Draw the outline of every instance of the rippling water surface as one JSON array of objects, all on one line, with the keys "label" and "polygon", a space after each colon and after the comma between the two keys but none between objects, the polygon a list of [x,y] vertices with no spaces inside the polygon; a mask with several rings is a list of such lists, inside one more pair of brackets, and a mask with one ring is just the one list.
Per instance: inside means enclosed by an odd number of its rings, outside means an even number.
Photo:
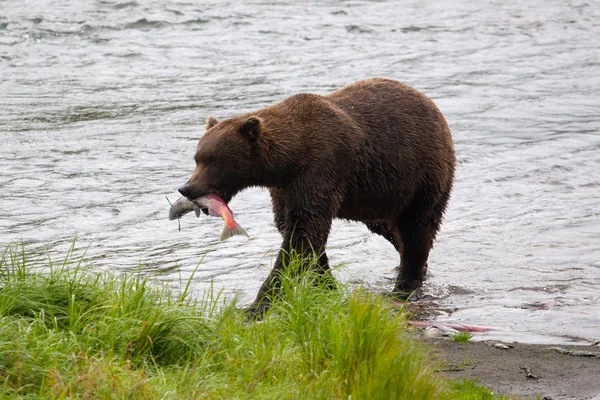
[{"label": "rippling water surface", "polygon": [[[438,305],[456,311],[439,319],[505,327],[504,338],[542,342],[600,338],[600,19],[600,3],[593,1],[474,2],[372,1],[267,2],[53,1],[20,2],[3,0],[0,9],[0,243],[21,242],[56,257],[63,256],[75,235],[81,248],[91,243],[87,258],[99,268],[126,270],[143,263],[145,270],[168,280],[188,276],[202,258],[203,262],[194,279],[199,292],[211,282],[249,301],[268,272],[281,239],[273,226],[268,192],[256,189],[241,192],[230,205],[252,238],[219,242],[221,219],[183,217],[181,232],[167,217],[165,194],[177,199],[176,188],[186,181],[194,165],[192,155],[208,114],[224,118],[270,105],[298,92],[326,93],[359,79],[380,75],[404,81],[429,95],[445,114],[453,132],[458,156],[457,180],[446,219],[431,257],[426,291]],[[340,278],[378,288],[391,288],[398,257],[391,245],[359,224],[335,221],[327,250]]]}]

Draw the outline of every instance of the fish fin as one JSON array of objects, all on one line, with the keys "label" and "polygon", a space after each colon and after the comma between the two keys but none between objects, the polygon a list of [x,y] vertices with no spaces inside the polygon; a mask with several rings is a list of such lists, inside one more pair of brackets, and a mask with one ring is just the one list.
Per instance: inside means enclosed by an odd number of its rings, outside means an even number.
[{"label": "fish fin", "polygon": [[198,208],[194,209],[194,212],[197,218],[201,217],[200,216],[200,210],[201,209]]},{"label": "fish fin", "polygon": [[208,208],[208,215],[215,217],[220,217],[221,215],[211,208]]},{"label": "fish fin", "polygon": [[238,224],[237,223],[235,228],[230,229],[225,226],[221,236],[221,241],[224,241],[236,235],[241,235],[245,236],[249,238],[249,236],[247,232]]}]

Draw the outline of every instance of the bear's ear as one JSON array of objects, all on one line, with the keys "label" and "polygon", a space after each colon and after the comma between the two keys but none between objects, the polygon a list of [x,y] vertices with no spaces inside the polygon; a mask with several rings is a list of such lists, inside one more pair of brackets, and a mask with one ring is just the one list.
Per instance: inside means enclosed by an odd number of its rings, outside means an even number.
[{"label": "bear's ear", "polygon": [[209,116],[206,122],[206,127],[205,127],[207,130],[213,127],[219,123],[220,121],[216,118],[213,116]]},{"label": "bear's ear", "polygon": [[242,135],[248,139],[252,140],[256,140],[260,134],[261,128],[261,124],[262,122],[260,118],[253,116],[251,116],[244,121],[240,127],[239,130]]}]

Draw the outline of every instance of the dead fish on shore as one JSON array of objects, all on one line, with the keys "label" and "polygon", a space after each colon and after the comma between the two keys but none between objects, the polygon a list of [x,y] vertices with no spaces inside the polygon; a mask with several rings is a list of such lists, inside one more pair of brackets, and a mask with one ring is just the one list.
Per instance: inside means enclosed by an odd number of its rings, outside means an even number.
[{"label": "dead fish on shore", "polygon": [[453,329],[452,330],[460,332],[486,332],[492,330],[502,330],[496,327],[482,326],[468,325],[462,324],[444,323],[433,321],[419,321],[409,320],[408,324],[415,327],[422,328],[432,327]]},{"label": "dead fish on shore", "polygon": [[221,242],[235,235],[242,235],[249,237],[247,233],[235,220],[231,211],[226,202],[216,195],[211,194],[191,201],[184,197],[182,197],[172,204],[169,213],[169,220],[179,219],[184,214],[194,211],[196,216],[199,217],[201,209],[207,209],[209,215],[223,218],[225,225],[221,237]]},{"label": "dead fish on shore", "polygon": [[587,357],[591,357],[600,358],[600,353],[598,352],[592,352],[576,350],[572,350],[566,349],[559,347],[550,347],[549,350],[553,350],[561,354],[576,356]]}]

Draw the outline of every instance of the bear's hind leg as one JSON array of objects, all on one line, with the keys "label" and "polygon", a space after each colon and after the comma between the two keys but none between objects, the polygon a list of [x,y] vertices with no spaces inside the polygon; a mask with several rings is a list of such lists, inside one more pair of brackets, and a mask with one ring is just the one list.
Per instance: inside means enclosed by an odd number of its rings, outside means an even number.
[{"label": "bear's hind leg", "polygon": [[449,189],[435,200],[421,194],[416,196],[412,204],[401,215],[398,222],[403,247],[401,251],[401,267],[393,293],[401,297],[407,297],[421,286],[427,271],[427,259],[440,226],[449,196]]},{"label": "bear's hind leg", "polygon": [[401,266],[393,292],[396,295],[405,298],[409,297],[411,293],[421,286],[427,270],[427,261],[430,250],[432,246],[433,240],[427,232],[407,232],[405,229],[402,233],[403,248],[401,254]]}]

